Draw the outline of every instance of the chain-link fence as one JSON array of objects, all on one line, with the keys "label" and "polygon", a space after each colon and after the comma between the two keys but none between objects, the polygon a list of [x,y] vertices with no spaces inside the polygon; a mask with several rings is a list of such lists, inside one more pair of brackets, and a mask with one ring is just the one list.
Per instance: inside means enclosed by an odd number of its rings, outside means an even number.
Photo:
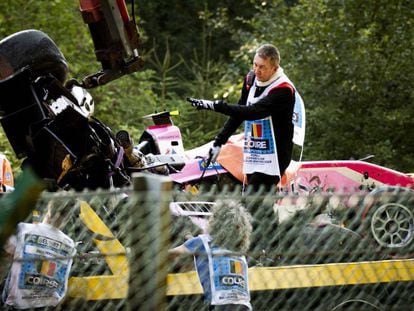
[{"label": "chain-link fence", "polygon": [[[170,256],[167,250],[181,245],[190,238],[206,232],[214,209],[220,201],[241,203],[251,215],[252,229],[249,248],[238,255],[245,255],[248,266],[248,281],[252,308],[259,310],[411,310],[414,273],[414,262],[411,258],[414,251],[414,196],[412,191],[399,188],[379,188],[369,193],[322,193],[300,196],[269,193],[241,193],[241,189],[217,191],[202,191],[197,194],[175,191],[168,181],[154,177],[135,177],[133,188],[113,191],[43,193],[25,223],[37,223],[46,218],[74,241],[77,254],[52,258],[46,255],[29,259],[36,262],[37,275],[45,274],[44,278],[53,279],[53,271],[44,268],[44,263],[73,258],[65,297],[53,310],[207,310],[203,301],[203,290],[196,272],[192,255]],[[5,280],[13,259],[2,253],[1,279]],[[240,243],[240,237],[229,233],[227,240],[235,244]],[[16,256],[14,260],[24,264],[27,259]],[[233,279],[229,286],[240,287]]]}]

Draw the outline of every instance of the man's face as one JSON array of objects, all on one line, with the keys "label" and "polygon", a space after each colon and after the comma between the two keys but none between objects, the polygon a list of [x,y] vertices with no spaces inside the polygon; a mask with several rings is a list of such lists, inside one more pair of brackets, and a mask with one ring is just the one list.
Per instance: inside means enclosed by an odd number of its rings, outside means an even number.
[{"label": "man's face", "polygon": [[276,72],[277,68],[277,66],[273,65],[270,63],[270,59],[265,59],[260,57],[256,54],[253,61],[253,69],[255,73],[257,80],[261,82],[265,82],[269,80],[272,75]]}]

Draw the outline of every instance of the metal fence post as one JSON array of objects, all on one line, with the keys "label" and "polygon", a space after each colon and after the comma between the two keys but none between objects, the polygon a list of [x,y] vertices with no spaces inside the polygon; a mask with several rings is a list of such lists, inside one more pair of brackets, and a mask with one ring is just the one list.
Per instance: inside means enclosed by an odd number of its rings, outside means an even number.
[{"label": "metal fence post", "polygon": [[130,215],[131,219],[135,226],[134,230],[130,232],[131,236],[130,274],[128,299],[130,310],[166,310],[166,280],[168,271],[167,260],[167,251],[169,247],[170,221],[169,203],[172,187],[172,182],[168,177],[138,173],[132,175],[134,194],[138,197],[138,201]]}]

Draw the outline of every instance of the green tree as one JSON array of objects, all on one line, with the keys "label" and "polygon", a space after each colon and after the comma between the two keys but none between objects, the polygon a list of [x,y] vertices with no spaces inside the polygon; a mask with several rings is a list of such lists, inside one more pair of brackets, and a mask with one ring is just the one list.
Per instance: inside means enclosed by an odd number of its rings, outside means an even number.
[{"label": "green tree", "polygon": [[[260,33],[255,41],[260,42],[266,41],[275,43],[281,49],[283,65],[303,96],[307,109],[307,134],[304,158],[310,160],[362,158],[369,154],[374,154],[376,163],[404,171],[414,171],[414,137],[409,132],[414,118],[412,82],[414,77],[413,53],[414,41],[414,3],[410,1],[391,2],[383,0],[362,2],[354,0],[345,1],[339,0],[333,1],[317,0],[315,1],[302,1],[291,7],[285,5],[283,1],[271,1],[262,6],[262,10],[252,22],[255,29],[254,34]],[[245,37],[252,36],[248,32]]]},{"label": "green tree", "polygon": [[[244,21],[254,15],[250,1],[237,2],[233,0],[220,1],[206,0],[192,2],[184,1],[162,1],[158,2],[138,1],[140,27],[144,33],[144,49],[152,52],[148,61],[150,68],[154,68],[158,73],[156,85],[169,86],[169,88],[157,93],[162,99],[166,98],[166,104],[161,107],[169,109],[178,109],[182,112],[181,117],[176,119],[176,124],[180,126],[184,136],[184,145],[188,148],[194,147],[213,139],[218,130],[226,119],[223,115],[194,111],[185,100],[186,96],[210,99],[223,98],[235,102],[238,95],[237,83],[240,79],[240,69],[233,65],[231,50],[239,48],[240,44],[238,37],[234,35],[234,29],[241,27],[251,27]],[[167,71],[165,67],[166,63],[172,64]],[[169,83],[160,83],[162,80]]]},{"label": "green tree", "polygon": [[[222,115],[196,111],[185,102],[185,97],[223,98],[231,104],[237,101],[243,77],[250,67],[255,48],[261,43],[271,42],[278,46],[282,54],[282,65],[303,96],[307,109],[307,132],[304,160],[322,160],[358,158],[375,153],[375,162],[401,171],[414,171],[414,136],[408,132],[413,123],[413,75],[414,31],[413,22],[414,2],[407,0],[394,1],[320,0],[305,1],[287,0],[258,1],[208,0],[191,2],[183,1],[138,2],[137,16],[142,36],[141,52],[145,61],[145,69],[89,91],[96,101],[95,115],[114,130],[129,129],[136,141],[147,123],[140,116],[162,110],[181,110],[181,117],[175,121],[183,132],[185,147],[190,148],[211,140],[226,119]],[[0,38],[21,30],[32,28],[44,31],[56,42],[67,59],[71,78],[80,79],[101,69],[95,57],[92,39],[79,11],[79,1],[52,1],[16,0],[0,2]],[[0,132],[0,147],[14,163],[18,164],[4,134]]]}]

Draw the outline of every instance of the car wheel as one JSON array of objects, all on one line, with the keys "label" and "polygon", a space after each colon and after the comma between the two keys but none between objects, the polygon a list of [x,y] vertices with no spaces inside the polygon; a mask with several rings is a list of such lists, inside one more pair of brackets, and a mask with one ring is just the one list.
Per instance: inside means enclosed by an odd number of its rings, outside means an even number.
[{"label": "car wheel", "polygon": [[370,230],[372,235],[375,240],[381,247],[391,249],[399,249],[404,248],[410,245],[414,238],[414,213],[407,207],[398,203],[385,203],[373,211],[370,223]]},{"label": "car wheel", "polygon": [[378,303],[363,299],[354,299],[350,298],[352,299],[346,299],[342,301],[332,308],[331,311],[352,311],[359,310],[370,311],[374,311],[383,310],[379,304]]},{"label": "car wheel", "polygon": [[[355,287],[351,288],[348,288],[348,291],[344,292],[339,291],[331,297],[331,303],[327,304],[327,308],[324,310],[337,311],[353,311],[357,310],[372,311],[384,310],[384,305],[376,297],[371,294],[366,292],[364,289]],[[380,293],[376,293],[377,296]]]}]

